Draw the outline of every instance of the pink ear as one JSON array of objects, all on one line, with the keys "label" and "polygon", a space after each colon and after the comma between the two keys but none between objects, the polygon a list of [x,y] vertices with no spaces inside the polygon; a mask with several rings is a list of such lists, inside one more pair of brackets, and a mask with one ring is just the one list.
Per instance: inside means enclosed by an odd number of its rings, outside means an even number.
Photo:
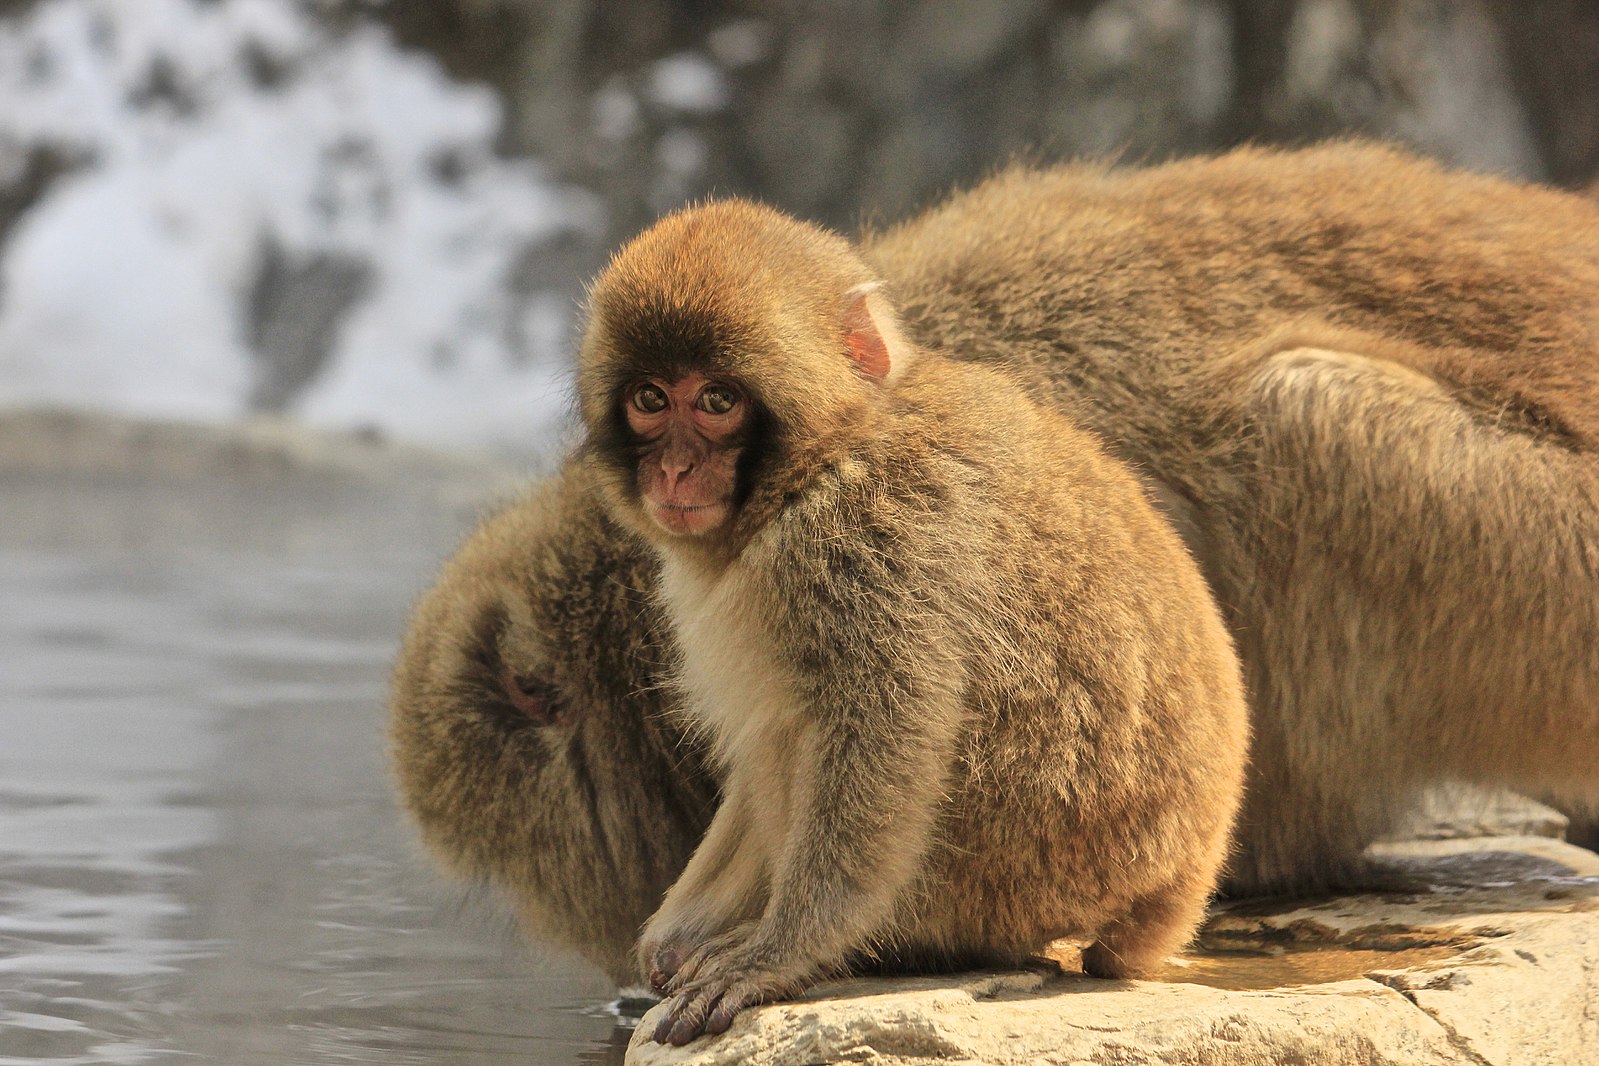
[{"label": "pink ear", "polygon": [[873,318],[867,302],[869,289],[862,287],[854,290],[855,295],[844,317],[846,347],[860,372],[873,381],[882,382],[891,370],[891,361],[887,345]]}]

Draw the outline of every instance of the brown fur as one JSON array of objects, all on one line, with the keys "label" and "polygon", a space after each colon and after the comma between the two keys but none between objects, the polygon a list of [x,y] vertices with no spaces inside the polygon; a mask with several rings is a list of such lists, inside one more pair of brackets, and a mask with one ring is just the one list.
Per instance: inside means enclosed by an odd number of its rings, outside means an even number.
[{"label": "brown fur", "polygon": [[916,337],[950,352],[1012,367],[1042,395],[1097,431],[1154,483],[1193,545],[1233,625],[1246,666],[1257,736],[1232,881],[1238,891],[1295,891],[1359,881],[1359,854],[1428,783],[1458,779],[1545,791],[1580,806],[1599,796],[1599,209],[1582,197],[1455,172],[1373,145],[1337,144],[1297,153],[1251,150],[1128,173],[1093,167],[1011,171],[872,242],[871,256],[889,276]]},{"label": "brown fur", "polygon": [[[668,658],[662,621],[649,596],[654,566],[634,553],[580,486],[556,479],[490,520],[466,541],[416,608],[393,680],[391,739],[400,790],[430,849],[458,876],[494,884],[508,894],[533,937],[576,950],[622,985],[639,983],[633,948],[638,930],[696,847],[715,809],[716,790],[699,753],[667,716],[660,671]],[[541,681],[556,692],[550,723],[532,722],[507,698],[504,671]]]},{"label": "brown fur", "polygon": [[[640,531],[663,558],[662,597],[682,652],[686,715],[706,734],[725,777],[725,799],[705,840],[641,936],[641,959],[679,994],[657,1037],[680,1043],[753,1001],[789,994],[865,951],[916,967],[983,959],[1016,960],[1065,935],[1093,939],[1084,968],[1107,977],[1139,973],[1190,938],[1220,869],[1242,779],[1247,717],[1233,648],[1195,564],[1134,479],[1090,438],[991,370],[914,351],[895,334],[886,302],[870,309],[893,357],[887,382],[867,381],[848,357],[850,293],[871,275],[843,240],[753,204],[729,200],[669,217],[621,251],[595,285],[578,386],[593,439],[588,462],[618,519]],[[724,534],[671,535],[645,516],[638,486],[650,462],[617,426],[630,379],[674,381],[690,373],[739,386],[766,421]]]},{"label": "brown fur", "polygon": [[[1570,803],[1593,802],[1599,777],[1594,666],[1599,477],[1593,446],[1599,209],[1576,196],[1447,171],[1384,148],[1344,143],[1301,152],[1249,151],[1133,172],[1093,166],[1011,171],[866,244],[917,341],[1008,368],[1039,396],[1088,426],[1147,479],[1195,550],[1237,636],[1249,677],[1256,742],[1232,885],[1237,891],[1308,890],[1359,879],[1358,853],[1425,784],[1455,777],[1553,792]],[[410,647],[446,649],[432,676],[466,678],[437,697],[415,691],[416,668],[396,675],[396,734],[411,715],[462,716],[461,734],[484,741],[431,752],[440,767],[502,766],[499,784],[425,800],[443,835],[471,841],[481,824],[514,824],[525,801],[516,760],[537,772],[540,750],[494,738],[504,701],[473,663],[496,639],[480,633],[475,612],[419,612]],[[504,879],[514,896],[563,920],[564,937],[599,958],[625,958],[634,935],[624,927],[659,901],[615,896],[618,920],[582,891],[590,861],[559,831],[564,850],[524,859],[482,847],[478,874]],[[655,717],[657,697],[636,701],[619,685],[614,705],[598,699],[578,710],[639,747],[640,781],[660,790],[634,822],[607,819],[611,850],[649,864],[662,837],[685,841],[703,826],[667,797],[710,794],[690,761],[676,781],[662,776],[678,749]],[[448,569],[440,587],[472,584],[479,565],[513,576],[557,544],[586,559],[577,575],[612,566],[647,583],[654,575],[631,541],[556,493],[526,501],[526,539],[494,539],[480,561]],[[655,617],[637,600],[632,614],[608,612],[602,642],[658,685]],[[546,566],[503,584],[531,638],[563,625],[559,599],[525,591],[559,575]],[[551,774],[538,800],[584,829],[607,794]],[[606,692],[587,644],[552,644],[550,665],[583,691]],[[586,751],[610,780],[627,767],[597,744]],[[542,863],[543,881],[501,876],[511,861]],[[407,792],[426,788],[432,776],[401,773]],[[591,577],[566,583],[576,603]]]}]

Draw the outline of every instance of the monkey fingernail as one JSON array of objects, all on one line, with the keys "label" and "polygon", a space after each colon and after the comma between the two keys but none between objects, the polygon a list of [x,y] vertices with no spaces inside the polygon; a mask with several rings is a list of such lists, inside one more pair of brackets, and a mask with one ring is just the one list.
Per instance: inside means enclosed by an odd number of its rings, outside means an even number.
[{"label": "monkey fingernail", "polygon": [[668,1042],[674,1046],[684,1046],[705,1031],[703,1016],[705,1012],[699,1002],[695,1002],[685,1015],[677,1019],[670,1032]]},{"label": "monkey fingernail", "polygon": [[681,993],[669,1004],[665,1015],[651,1034],[655,1043],[683,1046],[702,1034],[724,1032],[731,1020],[731,1012],[724,1022],[715,1016],[722,1008],[724,998],[722,993],[702,987]]},{"label": "monkey fingernail", "polygon": [[674,1028],[678,1021],[678,1015],[681,1008],[679,1000],[674,1000],[668,1007],[665,1015],[657,1025],[652,1035],[652,1040],[659,1044],[666,1044],[670,1042]]},{"label": "monkey fingernail", "polygon": [[706,1034],[717,1035],[726,1032],[735,1016],[749,1005],[742,996],[736,998],[730,994],[725,996],[707,1018],[705,1029]]}]

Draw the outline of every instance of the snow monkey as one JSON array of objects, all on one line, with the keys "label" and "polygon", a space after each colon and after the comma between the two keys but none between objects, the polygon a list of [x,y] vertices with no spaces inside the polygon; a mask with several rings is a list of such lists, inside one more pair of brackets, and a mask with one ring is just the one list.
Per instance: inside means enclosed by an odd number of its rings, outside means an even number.
[{"label": "snow monkey", "polygon": [[901,334],[880,280],[845,239],[748,201],[728,200],[672,214],[624,247],[595,281],[579,361],[578,392],[588,436],[581,461],[615,519],[641,536],[661,558],[659,595],[680,652],[684,715],[709,740],[724,796],[704,839],[640,936],[640,964],[658,990],[676,994],[654,1038],[676,1044],[725,1028],[744,1006],[792,994],[862,955],[918,968],[1025,958],[1065,935],[1087,938],[1084,971],[1109,978],[1139,974],[1188,942],[1217,880],[1242,784],[1248,720],[1232,641],[1193,559],[1133,476],[1085,433],[995,370],[921,350]]},{"label": "snow monkey", "polygon": [[[1248,678],[1254,739],[1228,880],[1231,892],[1305,892],[1360,883],[1360,854],[1426,786],[1450,779],[1509,786],[1578,806],[1599,800],[1599,273],[1599,205],[1575,195],[1446,170],[1378,145],[1339,143],[1293,152],[1253,149],[1139,170],[1087,165],[1005,171],[923,215],[864,239],[861,252],[897,303],[903,332],[919,346],[1007,370],[1037,397],[1090,428],[1140,475],[1195,551],[1234,632]],[[473,539],[416,617],[394,691],[395,755],[411,810],[456,869],[503,884],[522,907],[557,915],[567,941],[625,982],[637,926],[659,901],[628,896],[670,883],[703,828],[714,790],[665,709],[669,637],[645,590],[656,578],[632,537],[594,517],[592,501],[566,490],[532,496]],[[559,695],[571,721],[531,727],[514,713],[493,669],[507,643],[534,649],[517,667]],[[584,890],[597,869],[607,871],[616,920]],[[592,600],[594,633],[572,635],[566,616]],[[520,831],[506,803],[545,813]],[[547,749],[570,761],[547,773]]]},{"label": "snow monkey", "polygon": [[698,748],[669,718],[664,672],[670,657],[663,619],[650,598],[654,561],[632,548],[587,492],[558,477],[483,524],[458,551],[415,611],[393,681],[391,733],[399,784],[427,844],[445,865],[468,880],[487,881],[506,890],[529,934],[577,951],[623,986],[641,985],[633,951],[638,932],[697,846],[715,808],[717,790]]}]

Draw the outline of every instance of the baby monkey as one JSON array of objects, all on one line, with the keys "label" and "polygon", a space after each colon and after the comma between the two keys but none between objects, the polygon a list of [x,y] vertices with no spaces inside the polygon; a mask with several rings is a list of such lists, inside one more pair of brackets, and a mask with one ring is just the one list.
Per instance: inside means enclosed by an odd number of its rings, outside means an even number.
[{"label": "baby monkey", "polygon": [[661,558],[659,595],[680,650],[685,713],[706,739],[723,778],[723,799],[705,838],[641,935],[640,964],[658,990],[673,995],[654,1039],[675,1044],[725,1030],[738,1012],[859,964],[918,969],[1017,961],[1061,936],[1088,939],[1083,969],[1106,978],[1140,973],[1188,941],[1219,873],[1241,787],[1248,728],[1236,655],[1195,563],[1125,469],[1065,418],[1035,405],[1006,375],[918,350],[900,333],[886,292],[848,241],[755,204],[730,200],[670,215],[621,250],[593,285],[578,384],[588,439],[581,462],[616,520],[641,535]]}]

